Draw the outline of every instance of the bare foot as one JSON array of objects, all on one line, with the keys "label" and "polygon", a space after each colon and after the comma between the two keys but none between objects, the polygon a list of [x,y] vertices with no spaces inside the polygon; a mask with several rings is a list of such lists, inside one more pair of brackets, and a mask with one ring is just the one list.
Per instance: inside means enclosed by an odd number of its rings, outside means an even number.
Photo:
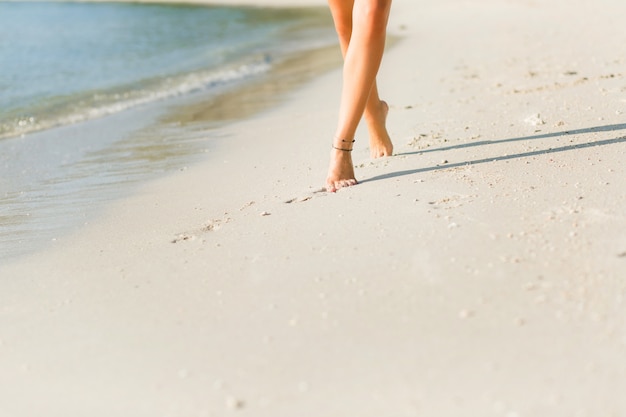
[{"label": "bare foot", "polygon": [[374,111],[367,114],[366,120],[370,137],[370,154],[373,159],[392,155],[393,151],[393,145],[386,128],[386,119],[390,108],[386,102],[381,100],[379,108]]},{"label": "bare foot", "polygon": [[355,178],[354,168],[350,152],[334,149],[331,150],[330,163],[328,174],[326,181],[326,191],[331,192],[335,192],[340,188],[352,186],[357,184],[357,180]]}]

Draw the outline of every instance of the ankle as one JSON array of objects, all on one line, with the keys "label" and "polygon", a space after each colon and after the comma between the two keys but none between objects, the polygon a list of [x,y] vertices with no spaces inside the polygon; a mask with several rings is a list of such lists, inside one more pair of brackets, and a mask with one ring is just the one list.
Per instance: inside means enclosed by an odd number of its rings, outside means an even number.
[{"label": "ankle", "polygon": [[333,142],[332,148],[337,151],[344,152],[351,152],[355,141],[354,139],[350,140],[336,138]]}]

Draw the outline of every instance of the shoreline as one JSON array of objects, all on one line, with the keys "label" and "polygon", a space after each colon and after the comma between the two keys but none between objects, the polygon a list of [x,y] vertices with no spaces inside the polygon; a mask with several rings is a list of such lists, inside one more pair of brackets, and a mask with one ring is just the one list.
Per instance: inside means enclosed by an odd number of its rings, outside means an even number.
[{"label": "shoreline", "polygon": [[[33,195],[26,202],[4,203],[6,225],[2,242],[7,246],[0,251],[0,260],[5,262],[33,254],[80,230],[80,226],[97,220],[98,214],[110,203],[129,196],[142,184],[159,178],[211,158],[210,154],[220,142],[218,131],[228,124],[251,117],[279,103],[289,92],[313,77],[340,65],[341,58],[334,45],[287,53],[276,57],[272,68],[269,72],[240,83],[155,101],[117,113],[89,120],[30,133],[24,138],[8,138],[0,143],[0,148],[8,154],[18,146],[23,157],[37,149],[64,155],[64,164],[71,167],[56,166],[41,155],[37,164],[40,171],[46,166],[46,175],[61,178],[66,185],[55,191],[53,182],[51,191],[43,185],[38,189],[29,184],[21,190]],[[57,192],[60,196],[52,202],[42,196]],[[58,143],[58,149],[49,148],[47,143]],[[107,178],[90,180],[81,177],[94,176]],[[72,216],[65,216],[66,207],[71,207]],[[141,166],[141,161],[150,161],[149,165]],[[150,137],[161,136],[152,143]],[[77,171],[73,165],[84,166]],[[67,224],[59,227],[60,220]]]},{"label": "shoreline", "polygon": [[381,91],[390,104],[389,125],[397,151],[392,158],[369,161],[366,131],[359,129],[353,155],[360,184],[332,194],[321,193],[341,82],[341,70],[326,72],[287,92],[287,99],[249,118],[218,128],[220,142],[210,159],[141,186],[137,193],[111,205],[98,220],[40,253],[0,266],[0,309],[5,325],[0,340],[0,413],[32,417],[53,413],[66,416],[220,416],[238,412],[258,417],[437,416],[591,417],[626,413],[626,282],[626,190],[625,53],[626,34],[621,29],[626,3],[600,9],[591,0],[470,4],[461,0],[432,1],[418,6],[411,0],[395,0],[390,29],[404,38],[386,53],[379,77]]},{"label": "shoreline", "polygon": [[[281,7],[280,15],[284,18],[280,37],[257,44],[256,48],[245,53],[231,45],[232,50],[219,61],[204,60],[203,65],[184,66],[180,65],[166,73],[151,72],[117,79],[117,83],[100,86],[93,82],[82,82],[84,88],[67,92],[53,86],[48,96],[39,93],[39,98],[17,107],[8,104],[4,107],[6,114],[0,120],[0,140],[20,138],[30,134],[87,121],[165,100],[192,95],[207,90],[222,89],[260,76],[273,66],[273,60],[281,61],[285,55],[311,50],[336,43],[328,9],[316,7],[298,8]],[[259,10],[248,6],[222,5],[222,7],[268,17],[275,13]],[[24,99],[9,89],[8,94],[16,95],[18,103]],[[163,7],[181,5],[174,2],[168,3],[162,2]],[[112,3],[129,4],[126,0]],[[199,4],[201,8],[212,4]],[[21,84],[18,77],[14,84]],[[47,3],[68,3],[51,1]],[[81,2],[87,4],[94,2]]]}]

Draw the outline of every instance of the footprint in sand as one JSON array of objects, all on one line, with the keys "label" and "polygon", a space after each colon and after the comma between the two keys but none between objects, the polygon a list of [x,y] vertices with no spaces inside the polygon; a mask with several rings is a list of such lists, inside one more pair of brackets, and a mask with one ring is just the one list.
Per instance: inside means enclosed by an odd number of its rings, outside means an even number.
[{"label": "footprint in sand", "polygon": [[185,241],[192,241],[196,239],[197,237],[196,235],[187,233],[182,233],[178,235],[177,234],[176,238],[171,241],[171,243],[177,243]]},{"label": "footprint in sand", "polygon": [[325,196],[327,195],[325,187],[306,194],[304,194],[304,195],[292,198],[285,201],[286,204],[297,203],[305,202],[310,200],[315,197]]},{"label": "footprint in sand", "polygon": [[233,220],[230,218],[227,218],[223,219],[214,219],[208,222],[201,230],[205,232],[210,231],[215,231],[220,229],[224,224],[228,223]]},{"label": "footprint in sand", "polygon": [[188,232],[182,233],[176,236],[171,242],[173,243],[177,243],[185,241],[192,241],[197,239],[197,234],[200,233],[216,231],[220,229],[223,225],[233,220],[229,217],[223,219],[215,219],[211,220],[204,225],[199,231],[195,232]]}]

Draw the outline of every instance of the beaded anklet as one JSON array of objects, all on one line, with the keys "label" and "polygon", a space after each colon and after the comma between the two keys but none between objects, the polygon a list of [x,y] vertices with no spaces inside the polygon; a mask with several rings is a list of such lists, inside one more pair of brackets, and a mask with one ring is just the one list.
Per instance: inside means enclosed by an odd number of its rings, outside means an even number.
[{"label": "beaded anklet", "polygon": [[[350,152],[353,150],[351,149],[339,148],[333,145],[332,144],[332,148],[336,149],[337,150],[348,152]],[[346,143],[353,143],[356,141],[354,140],[349,141],[342,139],[341,139],[341,142]]]}]

